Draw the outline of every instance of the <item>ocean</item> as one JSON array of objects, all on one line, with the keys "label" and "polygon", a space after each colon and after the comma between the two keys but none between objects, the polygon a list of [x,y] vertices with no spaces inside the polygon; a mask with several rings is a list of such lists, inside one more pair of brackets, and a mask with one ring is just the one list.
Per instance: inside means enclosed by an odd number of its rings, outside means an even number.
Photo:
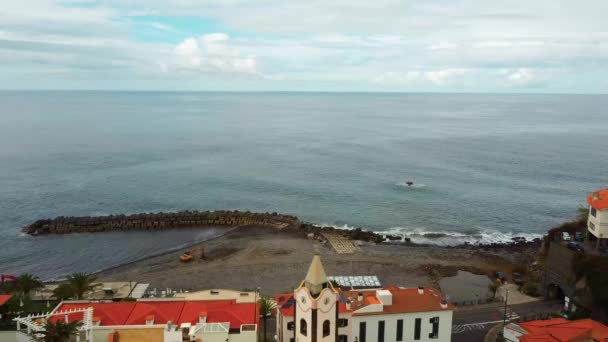
[{"label": "ocean", "polygon": [[505,242],[516,236],[532,239],[565,220],[573,218],[589,192],[608,186],[608,95],[495,95],[467,94],[273,93],[72,92],[0,92],[0,273],[34,273],[45,279],[55,279],[75,271],[96,271],[221,235],[226,229],[118,233],[33,237],[20,233],[21,227],[38,219],[59,216],[190,210],[233,209],[294,214],[309,222],[347,228],[356,227],[408,236],[414,241],[441,244]]}]

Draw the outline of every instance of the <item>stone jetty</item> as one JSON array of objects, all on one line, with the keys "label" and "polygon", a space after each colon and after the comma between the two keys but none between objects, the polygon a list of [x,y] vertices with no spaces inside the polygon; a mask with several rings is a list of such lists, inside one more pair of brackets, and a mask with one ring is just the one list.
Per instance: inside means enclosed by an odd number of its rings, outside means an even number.
[{"label": "stone jetty", "polygon": [[260,226],[280,229],[293,228],[300,228],[301,223],[297,217],[275,213],[254,213],[247,211],[182,211],[169,213],[145,213],[129,215],[121,215],[73,217],[60,216],[53,219],[42,219],[22,228],[23,232],[32,235],[79,233],[119,231],[150,231],[183,228],[195,228],[213,226]]}]

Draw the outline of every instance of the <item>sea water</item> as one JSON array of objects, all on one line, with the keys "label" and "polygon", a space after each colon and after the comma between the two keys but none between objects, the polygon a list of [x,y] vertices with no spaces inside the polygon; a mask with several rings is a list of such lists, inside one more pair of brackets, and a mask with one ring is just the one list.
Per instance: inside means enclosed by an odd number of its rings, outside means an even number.
[{"label": "sea water", "polygon": [[20,234],[20,228],[38,219],[66,215],[94,215],[164,211],[230,209],[280,212],[296,215],[309,222],[347,228],[358,227],[410,237],[414,241],[441,244],[503,242],[517,236],[534,238],[561,222],[575,216],[577,208],[585,205],[585,194],[608,185],[608,95],[373,94],[347,93],[223,93],[117,92],[2,92],[0,118],[0,273],[33,272],[48,280],[75,271],[94,271],[219,235],[224,229],[120,233],[33,237]]}]

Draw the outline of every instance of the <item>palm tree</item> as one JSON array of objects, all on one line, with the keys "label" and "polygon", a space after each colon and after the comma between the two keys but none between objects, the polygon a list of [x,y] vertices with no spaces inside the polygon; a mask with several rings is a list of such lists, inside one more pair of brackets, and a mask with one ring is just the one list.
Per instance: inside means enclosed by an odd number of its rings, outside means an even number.
[{"label": "palm tree", "polygon": [[38,277],[33,275],[29,273],[24,273],[17,277],[15,284],[15,291],[20,294],[24,297],[29,298],[30,292],[36,289],[42,288],[44,285]]},{"label": "palm tree", "polygon": [[33,341],[40,342],[68,342],[72,336],[77,335],[79,329],[83,323],[78,321],[68,322],[67,323],[62,320],[58,320],[54,323],[48,320],[44,324],[44,330],[37,332],[32,332],[31,336]]},{"label": "palm tree", "polygon": [[57,300],[62,301],[71,298],[76,297],[76,294],[74,289],[71,285],[67,283],[63,283],[53,290],[53,295]]},{"label": "palm tree", "polygon": [[86,273],[80,272],[78,273],[74,273],[68,276],[67,279],[69,284],[72,288],[76,297],[80,300],[83,296],[86,291],[91,291],[100,284],[94,283],[96,279],[95,277]]},{"label": "palm tree", "polygon": [[267,341],[267,316],[272,315],[276,309],[278,307],[277,306],[274,301],[268,298],[261,297],[259,301],[259,312],[262,317],[263,321],[264,339],[264,341]]}]

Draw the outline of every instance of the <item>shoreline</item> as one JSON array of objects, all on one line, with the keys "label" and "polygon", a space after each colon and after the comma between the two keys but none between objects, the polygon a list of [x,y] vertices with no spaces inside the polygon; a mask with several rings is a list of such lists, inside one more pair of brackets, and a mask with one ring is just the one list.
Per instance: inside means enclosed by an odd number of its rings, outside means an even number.
[{"label": "shoreline", "polygon": [[459,268],[469,269],[488,275],[497,270],[508,272],[518,264],[528,261],[539,253],[540,245],[524,243],[496,246],[471,246],[449,247],[412,244],[363,242],[353,254],[338,254],[323,240],[310,236],[299,230],[277,230],[269,227],[249,226],[239,226],[222,235],[197,244],[206,247],[205,259],[196,258],[188,263],[179,262],[179,256],[184,251],[179,249],[119,266],[106,269],[95,273],[99,281],[134,281],[150,283],[151,288],[172,288],[176,290],[198,290],[212,288],[230,288],[240,290],[251,289],[261,285],[264,293],[268,295],[286,290],[286,286],[293,286],[299,281],[313,255],[320,253],[330,275],[377,275],[384,285],[397,284],[403,286],[434,286],[434,277],[428,270],[428,265],[451,272]]}]

